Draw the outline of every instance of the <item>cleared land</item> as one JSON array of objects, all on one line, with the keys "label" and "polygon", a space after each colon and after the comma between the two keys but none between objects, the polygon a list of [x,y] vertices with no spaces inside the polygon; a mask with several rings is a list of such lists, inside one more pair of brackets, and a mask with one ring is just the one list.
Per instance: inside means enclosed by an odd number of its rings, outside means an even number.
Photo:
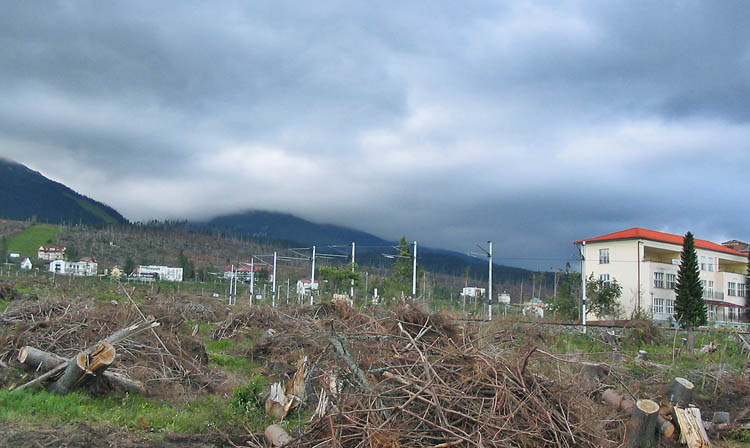
[{"label": "cleared land", "polygon": [[[0,388],[0,438],[22,445],[87,447],[108,446],[261,446],[263,428],[276,420],[265,413],[265,395],[274,381],[288,382],[295,374],[299,358],[308,356],[310,373],[302,402],[287,415],[282,425],[294,436],[301,436],[295,446],[331,445],[354,446],[367,438],[380,446],[476,446],[480,439],[487,446],[618,446],[622,441],[629,416],[601,404],[601,390],[612,387],[624,395],[668,402],[664,389],[677,375],[695,383],[694,401],[709,420],[714,411],[729,411],[733,422],[750,422],[748,358],[734,334],[724,331],[696,332],[694,354],[686,353],[681,342],[688,332],[667,333],[645,321],[638,323],[616,342],[594,335],[571,334],[511,320],[488,323],[469,322],[454,314],[431,314],[421,307],[425,304],[404,303],[388,308],[352,308],[342,303],[323,303],[305,307],[227,306],[224,300],[201,295],[200,285],[123,285],[95,279],[74,279],[53,284],[50,277],[39,275],[0,278]],[[18,349],[29,344],[67,358],[125,325],[141,320],[137,309],[161,322],[155,334],[146,331],[120,344],[113,371],[144,383],[147,396],[129,395],[114,389],[96,397],[84,391],[58,396],[37,388],[20,392],[10,390],[39,374],[23,370],[16,360]],[[723,433],[727,446],[739,446],[750,439],[748,430]],[[608,373],[600,380],[582,374],[584,363],[604,365]],[[324,389],[332,404],[324,418],[311,418]],[[712,353],[699,353],[700,346],[711,343],[719,348]],[[637,350],[649,351],[648,361],[638,360]],[[662,446],[676,446],[665,440]]]}]

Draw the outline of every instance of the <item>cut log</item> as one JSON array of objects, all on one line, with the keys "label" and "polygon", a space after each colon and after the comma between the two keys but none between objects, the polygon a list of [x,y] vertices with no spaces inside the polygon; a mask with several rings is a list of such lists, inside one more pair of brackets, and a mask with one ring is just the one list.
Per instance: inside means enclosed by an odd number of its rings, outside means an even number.
[{"label": "cut log", "polygon": [[658,426],[659,406],[655,401],[641,399],[637,401],[632,408],[631,418],[628,424],[626,436],[626,446],[633,448],[650,448],[655,447],[659,444],[655,434]]},{"label": "cut log", "polygon": [[711,446],[701,417],[700,410],[694,407],[687,408],[673,407],[674,419],[677,424],[680,431],[680,443],[685,444],[690,448],[702,448]]},{"label": "cut log", "polygon": [[69,362],[63,373],[55,382],[50,385],[48,389],[53,392],[61,394],[66,394],[79,387],[89,379],[102,373],[111,365],[115,358],[115,350],[113,346],[107,342],[103,341],[98,344],[90,355],[85,353],[79,353],[76,357],[74,362]]},{"label": "cut log", "polygon": [[274,424],[269,426],[265,429],[264,434],[266,441],[273,447],[281,447],[290,443],[294,440],[280,425]]},{"label": "cut log", "polygon": [[693,383],[684,378],[676,377],[670,385],[668,389],[669,393],[669,401],[682,407],[686,407],[692,400],[692,398],[694,387]]},{"label": "cut log", "polygon": [[[147,329],[152,329],[161,325],[152,317],[144,321],[136,323],[123,329],[117,331],[102,341],[113,345],[127,338]],[[12,390],[18,391],[41,383],[57,375],[66,369],[68,363],[75,361],[75,358],[72,358],[50,370],[46,373]],[[83,354],[90,355],[96,348],[98,344],[84,351]]]},{"label": "cut log", "polygon": [[[602,394],[603,401],[608,404],[616,410],[627,412],[631,412],[635,402],[629,398],[623,396],[614,389],[606,389]],[[674,425],[660,415],[658,415],[658,430],[665,438],[671,438],[674,433],[675,429]]]},{"label": "cut log", "polygon": [[[53,353],[48,352],[29,346],[24,346],[19,352],[17,360],[25,369],[35,371],[46,372],[58,365],[67,362],[67,360]],[[126,392],[144,394],[145,390],[143,383],[123,376],[114,372],[104,371],[102,374],[109,384]]]}]

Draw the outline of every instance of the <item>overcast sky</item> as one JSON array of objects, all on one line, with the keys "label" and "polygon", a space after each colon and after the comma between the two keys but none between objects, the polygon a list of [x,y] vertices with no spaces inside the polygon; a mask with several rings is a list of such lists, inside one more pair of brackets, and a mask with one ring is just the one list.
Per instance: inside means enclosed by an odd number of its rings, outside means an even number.
[{"label": "overcast sky", "polygon": [[494,240],[499,263],[548,268],[577,253],[571,241],[636,226],[716,240],[749,239],[750,95],[750,6],[746,1],[410,2],[180,2],[123,1],[6,2],[0,15],[0,153],[121,211],[128,219],[201,218],[253,208],[289,212],[311,220],[348,226],[394,239],[404,235],[423,244],[467,252],[478,242]]}]

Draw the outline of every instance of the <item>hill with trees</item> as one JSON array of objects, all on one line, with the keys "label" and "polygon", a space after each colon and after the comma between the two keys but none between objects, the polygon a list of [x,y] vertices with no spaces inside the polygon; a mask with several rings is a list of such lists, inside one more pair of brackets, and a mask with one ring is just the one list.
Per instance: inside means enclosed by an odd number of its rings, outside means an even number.
[{"label": "hill with trees", "polygon": [[111,207],[83,195],[58,182],[48,179],[40,173],[32,170],[21,164],[0,158],[0,218],[15,220],[32,220],[54,224],[68,224],[72,225],[81,224],[92,226],[127,223],[127,219]]}]

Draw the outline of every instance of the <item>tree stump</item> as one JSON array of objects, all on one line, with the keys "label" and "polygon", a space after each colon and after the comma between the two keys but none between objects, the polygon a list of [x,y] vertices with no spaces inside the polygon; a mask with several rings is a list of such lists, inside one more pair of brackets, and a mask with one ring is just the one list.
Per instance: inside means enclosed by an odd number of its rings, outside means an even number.
[{"label": "tree stump", "polygon": [[645,361],[648,359],[648,352],[645,350],[638,350],[637,355],[637,359]]},{"label": "tree stump", "polygon": [[[616,410],[620,410],[626,412],[631,412],[635,404],[634,401],[629,398],[624,397],[614,389],[607,389],[602,394],[603,401],[608,404]],[[670,438],[674,433],[675,428],[673,424],[658,414],[658,431],[665,437]]]},{"label": "tree stump", "polygon": [[684,378],[676,377],[670,385],[668,390],[669,392],[669,400],[673,403],[685,408],[692,400],[694,386],[692,382]]},{"label": "tree stump", "polygon": [[687,343],[687,352],[690,357],[694,356],[695,339],[696,337],[695,333],[690,333],[688,334]]},{"label": "tree stump", "polygon": [[713,415],[711,422],[714,424],[725,424],[730,423],[730,416],[729,412],[720,411],[716,411]]},{"label": "tree stump", "polygon": [[656,436],[656,431],[658,426],[659,406],[655,401],[641,399],[637,401],[632,408],[631,418],[627,426],[626,441],[626,446],[633,448],[653,448],[657,447],[658,443]]},{"label": "tree stump", "polygon": [[581,373],[587,377],[593,379],[597,380],[601,380],[605,378],[609,375],[609,367],[605,364],[593,363],[589,363],[587,362],[582,365]]}]

